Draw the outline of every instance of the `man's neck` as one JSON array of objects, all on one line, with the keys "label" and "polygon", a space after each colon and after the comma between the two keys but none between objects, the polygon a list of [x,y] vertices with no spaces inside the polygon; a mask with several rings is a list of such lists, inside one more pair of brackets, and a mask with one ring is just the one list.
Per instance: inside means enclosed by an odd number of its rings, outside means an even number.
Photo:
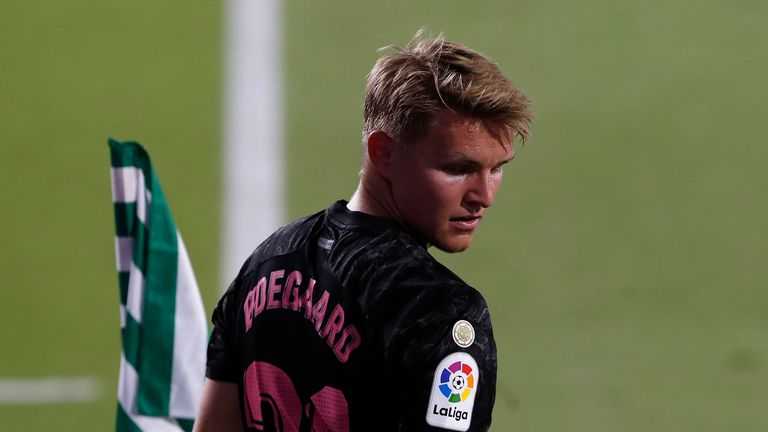
[{"label": "man's neck", "polygon": [[[374,182],[375,186],[368,182],[361,180],[356,190],[346,206],[350,211],[360,212],[375,216],[386,218],[392,220],[400,225],[405,230],[410,232],[400,217],[390,197],[388,186],[383,180],[379,183]],[[429,243],[425,241],[421,241],[425,248],[430,247]],[[419,238],[416,233],[411,232],[415,239]]]},{"label": "man's neck", "polygon": [[363,177],[346,207],[352,211],[356,211],[372,215],[391,219],[400,222],[399,215],[391,200],[387,184],[381,179],[374,179]]}]

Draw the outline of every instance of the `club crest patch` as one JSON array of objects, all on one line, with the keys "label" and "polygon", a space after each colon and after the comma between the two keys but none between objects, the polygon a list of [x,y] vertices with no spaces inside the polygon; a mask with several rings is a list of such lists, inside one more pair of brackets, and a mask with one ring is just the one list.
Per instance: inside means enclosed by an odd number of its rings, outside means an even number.
[{"label": "club crest patch", "polygon": [[467,431],[470,426],[474,401],[480,381],[480,372],[473,357],[466,352],[457,352],[449,355],[440,362],[435,370],[426,417],[427,423],[432,426],[459,431]]},{"label": "club crest patch", "polygon": [[475,332],[473,327],[468,321],[464,320],[458,320],[454,325],[452,331],[453,339],[456,344],[462,348],[466,348],[472,345],[475,339]]}]

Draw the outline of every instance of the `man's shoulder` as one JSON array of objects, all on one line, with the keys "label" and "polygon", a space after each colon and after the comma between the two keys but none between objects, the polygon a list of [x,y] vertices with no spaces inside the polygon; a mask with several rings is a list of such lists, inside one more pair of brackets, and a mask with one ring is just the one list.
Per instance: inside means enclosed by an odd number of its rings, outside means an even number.
[{"label": "man's shoulder", "polygon": [[323,223],[325,210],[323,210],[296,220],[278,229],[254,249],[246,264],[244,273],[248,273],[263,262],[274,257],[288,254],[299,248],[317,231],[317,227]]},{"label": "man's shoulder", "polygon": [[487,310],[487,305],[481,293],[467,283],[459,276],[436,260],[425,247],[406,233],[395,230],[385,230],[371,235],[355,236],[346,247],[342,244],[334,262],[339,274],[349,275],[349,286],[357,287],[361,306],[369,311],[376,308],[381,312],[388,310],[393,313],[417,306],[455,308],[460,304],[469,309]]},{"label": "man's shoulder", "polygon": [[375,276],[380,284],[386,280],[391,285],[405,285],[425,288],[436,285],[454,287],[458,289],[470,288],[459,276],[442,264],[429,253],[426,247],[422,245],[405,233],[388,233],[377,238],[373,241],[368,256],[368,264],[377,270]]},{"label": "man's shoulder", "polygon": [[356,274],[356,284],[379,283],[378,279],[383,277],[440,279],[462,281],[459,277],[443,266],[430,255],[425,246],[407,232],[392,224],[383,223],[379,226],[371,225],[345,226],[340,230],[330,250],[332,258],[331,263],[335,274]]}]

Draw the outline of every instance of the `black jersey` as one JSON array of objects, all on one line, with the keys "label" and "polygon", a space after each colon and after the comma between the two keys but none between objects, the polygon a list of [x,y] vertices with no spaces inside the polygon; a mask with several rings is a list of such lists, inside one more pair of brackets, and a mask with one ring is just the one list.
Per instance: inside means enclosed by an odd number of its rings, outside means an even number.
[{"label": "black jersey", "polygon": [[283,227],[260,245],[248,259],[212,314],[214,327],[208,350],[207,375],[210,379],[237,383],[240,391],[242,415],[245,429],[264,431],[355,431],[488,430],[495,397],[496,369],[496,349],[487,305],[481,295],[433,258],[422,243],[391,220],[347,210],[345,201],[339,201],[328,209]]}]

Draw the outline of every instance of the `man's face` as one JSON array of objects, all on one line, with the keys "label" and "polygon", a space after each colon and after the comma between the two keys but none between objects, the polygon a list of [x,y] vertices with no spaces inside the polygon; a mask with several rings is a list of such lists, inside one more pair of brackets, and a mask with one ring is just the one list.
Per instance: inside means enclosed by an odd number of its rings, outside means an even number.
[{"label": "man's face", "polygon": [[405,146],[396,144],[393,154],[390,180],[392,197],[399,221],[417,233],[427,242],[447,252],[462,251],[469,247],[474,233],[487,208],[491,206],[502,179],[502,166],[514,157],[512,142],[504,142],[485,127],[484,122],[445,110],[436,115],[423,136]]}]

